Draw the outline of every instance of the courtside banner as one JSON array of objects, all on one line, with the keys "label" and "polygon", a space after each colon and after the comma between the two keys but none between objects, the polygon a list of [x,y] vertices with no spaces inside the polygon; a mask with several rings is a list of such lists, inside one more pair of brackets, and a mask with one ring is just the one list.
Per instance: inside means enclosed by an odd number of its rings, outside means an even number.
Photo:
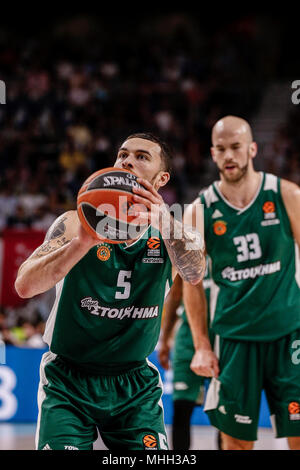
[{"label": "courtside banner", "polygon": [[[0,422],[36,422],[38,413],[37,402],[37,395],[39,380],[39,368],[42,355],[47,349],[18,348],[13,346],[6,346],[5,357],[5,364],[0,365]],[[156,350],[149,357],[150,362],[159,369],[162,379],[164,390],[162,398],[164,409],[165,423],[168,425],[172,424],[173,412],[172,389],[172,371],[165,372],[159,364]],[[209,425],[209,421],[202,407],[196,407],[193,413],[192,420],[192,424],[197,425]],[[264,394],[263,393],[262,399],[259,425],[263,427],[270,427],[269,413]]]},{"label": "courtside banner", "polygon": [[1,282],[0,295],[0,305],[7,307],[14,307],[19,306],[25,302],[25,300],[20,298],[16,292],[14,286],[15,281],[19,267],[32,252],[43,242],[45,235],[45,231],[23,230],[15,230],[4,230],[2,234],[0,257],[1,274],[0,275]]}]

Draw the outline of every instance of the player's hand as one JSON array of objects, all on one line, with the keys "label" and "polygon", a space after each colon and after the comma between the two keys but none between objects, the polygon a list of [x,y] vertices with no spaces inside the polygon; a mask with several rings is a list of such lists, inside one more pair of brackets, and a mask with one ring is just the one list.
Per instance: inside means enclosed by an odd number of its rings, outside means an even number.
[{"label": "player's hand", "polygon": [[170,348],[168,344],[164,343],[162,344],[160,344],[158,352],[158,359],[160,364],[165,370],[169,370],[170,366],[169,360]]},{"label": "player's hand", "polygon": [[87,232],[80,223],[78,233],[78,239],[80,243],[81,246],[86,248],[88,250],[94,246],[102,242],[101,241],[100,239],[98,240],[94,238],[88,233]]},{"label": "player's hand", "polygon": [[141,225],[150,224],[159,230],[163,211],[166,211],[165,203],[164,203],[163,199],[150,182],[142,178],[138,178],[137,181],[143,187],[133,187],[134,199],[137,204],[132,207],[134,211],[132,215],[136,217],[135,221]]},{"label": "player's hand", "polygon": [[219,369],[218,358],[211,349],[200,349],[195,352],[190,367],[193,372],[198,375],[206,377],[213,377],[218,378],[220,370]]}]

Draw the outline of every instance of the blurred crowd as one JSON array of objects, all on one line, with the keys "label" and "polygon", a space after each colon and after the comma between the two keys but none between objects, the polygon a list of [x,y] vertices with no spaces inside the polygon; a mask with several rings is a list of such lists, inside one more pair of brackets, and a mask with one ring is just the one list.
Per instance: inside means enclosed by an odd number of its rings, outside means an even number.
[{"label": "blurred crowd", "polygon": [[[172,181],[161,191],[167,204],[189,202],[188,188],[206,186],[217,174],[210,158],[210,138],[212,125],[223,115],[236,114],[250,121],[258,110],[263,96],[264,84],[269,82],[282,66],[282,52],[279,34],[275,34],[281,23],[249,17],[218,24],[211,35],[211,27],[189,15],[172,14],[139,21],[125,28],[123,18],[114,17],[114,22],[88,17],[61,20],[29,36],[4,28],[0,35],[0,54],[1,78],[6,84],[6,105],[0,107],[0,232],[6,228],[47,230],[55,218],[66,210],[75,208],[77,192],[87,176],[98,169],[113,165],[118,145],[131,133],[144,131],[156,134],[170,144],[174,152]],[[276,160],[270,158],[270,171],[274,167],[283,176],[292,171],[299,174],[299,119],[291,117],[285,128],[279,131],[277,141],[273,143]],[[40,336],[45,315],[41,312],[48,304],[43,300],[39,308],[33,307],[25,316],[20,313],[16,319],[10,311],[11,323],[7,329],[2,311],[0,324],[3,339],[14,344],[27,344]],[[266,31],[270,32],[274,47],[266,62]]]}]

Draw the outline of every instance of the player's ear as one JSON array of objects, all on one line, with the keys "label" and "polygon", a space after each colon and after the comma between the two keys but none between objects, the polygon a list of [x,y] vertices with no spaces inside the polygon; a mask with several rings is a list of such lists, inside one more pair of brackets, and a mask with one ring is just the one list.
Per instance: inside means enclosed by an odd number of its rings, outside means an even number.
[{"label": "player's ear", "polygon": [[211,147],[210,149],[212,158],[214,162],[216,162],[215,157],[215,152],[214,147]]},{"label": "player's ear", "polygon": [[251,158],[255,158],[255,157],[257,154],[257,149],[258,151],[257,144],[256,142],[251,142],[250,146],[249,147],[249,153],[251,157]]},{"label": "player's ear", "polygon": [[165,172],[161,171],[158,176],[157,184],[161,187],[166,185],[170,179],[170,174],[169,172]]}]

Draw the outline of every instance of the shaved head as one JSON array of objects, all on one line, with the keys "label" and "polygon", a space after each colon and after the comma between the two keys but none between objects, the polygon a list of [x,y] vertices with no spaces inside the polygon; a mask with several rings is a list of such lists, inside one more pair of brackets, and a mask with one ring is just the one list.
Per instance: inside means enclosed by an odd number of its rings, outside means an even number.
[{"label": "shaved head", "polygon": [[256,156],[257,150],[257,146],[253,139],[251,128],[247,121],[237,116],[228,115],[217,121],[212,130],[212,144],[211,151],[213,160],[217,165],[223,179],[230,183],[238,182],[248,174],[248,170],[253,171],[252,159]]},{"label": "shaved head", "polygon": [[241,138],[249,144],[253,141],[253,137],[250,125],[247,121],[239,117],[228,115],[218,121],[214,126],[212,130],[212,142],[214,146],[216,142],[219,138],[220,139],[235,135]]}]

